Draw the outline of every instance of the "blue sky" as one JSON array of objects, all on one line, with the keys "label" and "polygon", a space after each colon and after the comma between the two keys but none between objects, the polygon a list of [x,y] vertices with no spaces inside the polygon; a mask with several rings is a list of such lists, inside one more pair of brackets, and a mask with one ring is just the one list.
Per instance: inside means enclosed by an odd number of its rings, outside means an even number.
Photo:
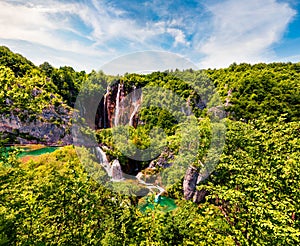
[{"label": "blue sky", "polygon": [[135,52],[148,51],[163,51],[175,53],[191,61],[199,68],[213,68],[226,67],[234,62],[247,62],[251,63],[281,61],[289,61],[296,62],[300,61],[300,2],[295,0],[229,0],[221,1],[215,0],[205,1],[199,0],[183,1],[179,0],[169,1],[155,0],[151,1],[139,0],[77,0],[0,0],[0,44],[8,46],[11,50],[22,54],[31,60],[37,65],[47,61],[56,67],[67,65],[73,66],[76,70],[97,70],[105,64],[118,57]]}]

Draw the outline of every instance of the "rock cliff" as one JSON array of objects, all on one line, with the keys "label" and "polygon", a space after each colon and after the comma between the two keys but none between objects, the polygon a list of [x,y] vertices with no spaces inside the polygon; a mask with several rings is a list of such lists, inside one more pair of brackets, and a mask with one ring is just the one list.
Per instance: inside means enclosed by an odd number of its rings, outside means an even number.
[{"label": "rock cliff", "polygon": [[35,115],[35,118],[33,119],[27,115],[22,115],[22,121],[19,116],[12,113],[11,115],[6,114],[0,115],[0,132],[6,137],[11,139],[12,143],[27,144],[33,144],[40,143],[48,145],[67,145],[72,143],[72,139],[70,131],[72,113],[69,108],[60,107],[56,109],[53,107],[49,107],[48,109],[44,109],[41,114]]},{"label": "rock cliff", "polygon": [[199,173],[198,169],[190,165],[186,172],[183,183],[183,188],[184,198],[187,200],[193,200],[193,202],[198,203],[202,202],[207,194],[207,191],[202,189],[203,190],[198,190],[197,188],[197,184],[203,180],[202,176]]},{"label": "rock cliff", "polygon": [[121,80],[119,82],[107,88],[107,91],[103,98],[102,98],[98,107],[95,119],[95,124],[96,128],[100,129],[105,128],[110,128],[114,126],[119,124],[124,125],[128,124],[132,126],[136,127],[138,123],[137,115],[141,100],[141,90],[133,86],[131,87],[125,87]]}]

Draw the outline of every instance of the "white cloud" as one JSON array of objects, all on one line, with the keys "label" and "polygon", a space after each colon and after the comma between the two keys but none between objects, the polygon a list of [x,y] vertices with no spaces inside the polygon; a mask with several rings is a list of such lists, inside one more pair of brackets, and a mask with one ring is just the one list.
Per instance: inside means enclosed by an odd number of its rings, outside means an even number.
[{"label": "white cloud", "polygon": [[[6,45],[14,49],[13,51],[21,53],[33,61],[34,63],[39,64],[43,61],[47,60],[56,66],[61,66],[63,61],[68,65],[73,66],[79,69],[97,69],[106,61],[120,55],[120,51],[116,50],[108,43],[115,38],[136,40],[141,37],[145,37],[145,31],[138,29],[133,21],[111,16],[110,11],[115,15],[122,15],[120,11],[115,10],[103,5],[102,11],[98,5],[96,9],[86,4],[74,3],[65,3],[54,0],[45,2],[46,1],[33,0],[24,4],[24,1],[16,2],[0,1],[0,40],[2,45]],[[72,18],[77,16],[93,31],[89,34],[83,33],[76,25],[72,24]],[[81,40],[76,37],[82,37]]]},{"label": "white cloud", "polygon": [[[156,37],[169,33],[174,39],[174,47],[178,44],[186,44],[185,35],[182,30],[172,27],[177,23],[161,21],[140,23],[135,19],[125,17],[126,12],[101,1],[94,0],[88,3],[76,2],[64,2],[56,0],[45,1],[37,0],[30,0],[26,2],[22,1],[0,1],[0,39],[3,45],[7,45],[13,42],[17,52],[24,51],[24,47],[21,47],[22,42],[27,42],[26,48],[30,47],[31,51],[26,51],[22,53],[38,64],[41,59],[54,62],[54,65],[61,65],[60,61],[65,60],[69,61],[68,65],[78,66],[77,59],[78,55],[94,57],[89,65],[83,63],[82,67],[93,67],[97,69],[102,63],[92,64],[96,59],[103,63],[109,59],[131,52],[146,50],[160,50],[161,39]],[[80,28],[73,22],[74,18],[83,23],[87,26],[89,31]],[[44,57],[38,59],[38,55]],[[64,59],[63,55],[67,55]]]},{"label": "white cloud", "polygon": [[174,46],[177,46],[179,44],[187,45],[188,47],[189,43],[190,42],[186,41],[186,40],[184,32],[182,30],[175,28],[167,28],[167,33],[169,33],[172,37],[173,35],[174,41],[175,39]]},{"label": "white cloud", "polygon": [[290,8],[288,4],[276,2],[275,0],[267,0],[263,1],[259,0],[244,1],[236,0],[229,0],[224,2],[209,6],[208,9],[213,15],[212,32],[208,40],[198,45],[198,50],[206,56],[201,63],[200,67],[225,67],[234,62],[254,62],[265,61],[271,58],[272,54],[270,46],[280,40],[288,24],[295,14],[294,10]]},{"label": "white cloud", "polygon": [[135,49],[158,49],[160,42],[159,38],[154,44],[153,39],[158,36],[165,34],[170,34],[174,39],[174,46],[180,43],[186,45],[187,43],[183,30],[173,27],[178,24],[178,21],[170,20],[172,21],[165,21],[159,20],[155,22],[151,22],[139,23],[138,20],[124,17],[126,12],[120,10],[106,4],[101,1],[97,1],[93,0],[94,9],[87,6],[82,6],[76,13],[85,23],[93,28],[92,37],[95,41],[97,45],[102,45],[112,40],[117,39],[124,40],[124,42],[134,42],[135,46]]},{"label": "white cloud", "polygon": [[[60,3],[51,1],[51,4],[47,5],[33,4],[15,4],[7,2],[0,2],[0,38],[2,39],[26,41],[60,50],[81,53],[85,52],[88,56],[94,54],[94,50],[90,49],[86,46],[75,40],[66,39],[57,33],[60,32],[72,32],[78,35],[79,33],[72,27],[67,18],[68,15],[77,11],[81,7],[76,4]],[[60,14],[60,17],[55,16]]]},{"label": "white cloud", "polygon": [[[174,5],[158,0],[136,7],[149,9],[159,17],[155,20],[131,15],[123,9],[119,9],[103,0],[82,1],[40,0],[22,0],[6,1],[0,0],[0,40],[2,44],[7,45],[13,43],[16,52],[20,52],[37,64],[44,60],[52,62],[54,66],[61,66],[63,62],[80,69],[96,69],[109,60],[128,53],[147,50],[172,51],[186,55],[195,61],[199,61],[201,56],[201,67],[219,67],[226,66],[234,62],[255,62],[266,59],[272,56],[271,45],[278,41],[295,13],[287,4],[273,0],[262,1],[258,0],[245,1],[231,0],[223,1],[213,5],[207,5],[206,11],[201,7],[192,10],[186,6],[174,10]],[[21,46],[27,41],[26,47]],[[212,13],[211,20],[208,13]]]}]

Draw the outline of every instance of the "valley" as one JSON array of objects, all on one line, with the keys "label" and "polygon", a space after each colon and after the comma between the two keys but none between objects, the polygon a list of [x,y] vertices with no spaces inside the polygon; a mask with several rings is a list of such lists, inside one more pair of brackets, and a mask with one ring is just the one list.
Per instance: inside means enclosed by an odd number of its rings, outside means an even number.
[{"label": "valley", "polygon": [[[226,68],[198,70],[191,69],[158,71],[147,74],[128,73],[121,76],[112,76],[99,71],[77,71],[67,66],[56,68],[46,62],[37,66],[21,55],[13,53],[3,45],[0,49],[0,212],[0,245],[168,245],[204,245],[266,245],[299,245],[300,201],[299,189],[300,177],[300,63],[283,63],[233,64]],[[19,147],[26,150],[21,153],[14,147]]]}]

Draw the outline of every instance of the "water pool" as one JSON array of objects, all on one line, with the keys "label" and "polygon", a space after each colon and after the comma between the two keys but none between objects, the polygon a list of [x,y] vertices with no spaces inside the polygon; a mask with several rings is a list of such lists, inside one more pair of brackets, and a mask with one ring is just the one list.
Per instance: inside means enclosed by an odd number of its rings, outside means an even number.
[{"label": "water pool", "polygon": [[146,209],[151,209],[153,210],[156,204],[159,204],[160,206],[160,210],[167,212],[175,209],[177,206],[175,203],[174,199],[165,196],[161,196],[158,202],[159,203],[153,202],[155,201],[150,201],[150,199],[148,198],[146,198],[146,202],[144,204],[140,205],[140,210],[145,213]]},{"label": "water pool", "polygon": [[18,157],[33,156],[37,156],[48,153],[51,153],[58,149],[60,147],[44,147],[39,149],[33,150],[23,149],[23,150],[18,156]]},{"label": "water pool", "polygon": [[[50,153],[53,152],[59,148],[60,147],[42,147],[37,149],[33,149],[25,147],[17,147],[18,148],[21,150],[21,153],[18,154],[18,157],[33,156],[38,156],[46,153]],[[17,148],[13,146],[9,146],[11,147],[4,147],[7,152],[3,154],[5,154],[6,155],[9,149]]]}]

